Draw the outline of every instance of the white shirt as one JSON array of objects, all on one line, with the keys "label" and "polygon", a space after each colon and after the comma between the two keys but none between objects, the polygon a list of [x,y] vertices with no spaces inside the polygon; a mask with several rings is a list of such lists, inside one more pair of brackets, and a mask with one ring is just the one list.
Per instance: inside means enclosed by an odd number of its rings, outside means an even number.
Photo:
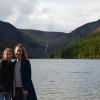
[{"label": "white shirt", "polygon": [[15,77],[16,83],[16,87],[23,87],[22,83],[21,74],[21,63],[16,63],[15,68]]}]

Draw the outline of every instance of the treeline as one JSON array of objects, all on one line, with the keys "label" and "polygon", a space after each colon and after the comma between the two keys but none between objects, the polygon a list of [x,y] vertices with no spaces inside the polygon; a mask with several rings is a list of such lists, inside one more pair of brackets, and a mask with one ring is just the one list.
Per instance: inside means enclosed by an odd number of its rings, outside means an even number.
[{"label": "treeline", "polygon": [[52,58],[63,58],[74,59],[78,58],[76,59],[100,59],[100,32],[98,32],[94,33],[94,34],[83,39],[67,47],[67,46],[63,49],[53,54],[52,53]]}]

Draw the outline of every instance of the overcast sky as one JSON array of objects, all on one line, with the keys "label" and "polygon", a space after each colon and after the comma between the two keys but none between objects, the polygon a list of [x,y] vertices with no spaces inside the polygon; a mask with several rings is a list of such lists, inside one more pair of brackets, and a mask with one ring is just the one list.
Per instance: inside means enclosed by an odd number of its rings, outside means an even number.
[{"label": "overcast sky", "polygon": [[69,32],[82,25],[89,22],[95,21],[99,19],[100,19],[100,0],[0,0],[0,20],[4,21],[9,22],[14,25],[14,26],[18,28],[29,29],[41,30],[50,31],[67,32]]}]

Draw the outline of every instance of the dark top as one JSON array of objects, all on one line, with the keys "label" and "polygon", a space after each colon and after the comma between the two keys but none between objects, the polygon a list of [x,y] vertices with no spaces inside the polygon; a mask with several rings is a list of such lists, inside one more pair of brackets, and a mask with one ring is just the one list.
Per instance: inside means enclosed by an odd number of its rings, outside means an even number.
[{"label": "dark top", "polygon": [[5,92],[10,92],[11,89],[13,85],[14,69],[14,63],[6,61],[7,60],[2,60],[0,64],[0,86],[1,90],[0,88],[1,92],[0,90],[1,93],[2,91]]},{"label": "dark top", "polygon": [[[21,61],[21,74],[22,82],[24,90],[27,90],[28,91],[28,95],[26,100],[37,100],[36,92],[35,91],[34,86],[31,79],[31,68],[30,61],[26,59],[25,59]],[[15,62],[16,64],[16,61]]]}]

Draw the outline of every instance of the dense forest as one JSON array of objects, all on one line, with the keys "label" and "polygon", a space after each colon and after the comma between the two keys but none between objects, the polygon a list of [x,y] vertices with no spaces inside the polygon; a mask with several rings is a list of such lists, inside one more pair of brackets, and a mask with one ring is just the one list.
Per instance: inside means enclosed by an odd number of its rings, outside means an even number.
[{"label": "dense forest", "polygon": [[52,55],[53,58],[65,58],[72,59],[76,58],[81,59],[99,59],[100,57],[100,32],[95,32],[94,34],[86,37],[82,39],[71,45],[67,47],[67,46],[61,50],[53,54]]}]

